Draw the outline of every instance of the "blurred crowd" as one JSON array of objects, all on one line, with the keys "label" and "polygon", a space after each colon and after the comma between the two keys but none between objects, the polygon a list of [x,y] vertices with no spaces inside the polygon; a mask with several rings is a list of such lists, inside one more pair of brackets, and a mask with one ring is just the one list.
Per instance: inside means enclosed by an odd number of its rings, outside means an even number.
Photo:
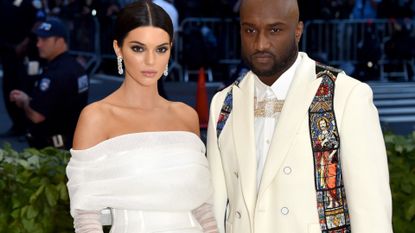
[{"label": "blurred crowd", "polygon": [[[321,0],[315,1],[303,0],[299,0],[302,16],[304,20],[315,19],[343,19],[382,18],[413,18],[415,10],[415,0]],[[135,0],[33,0],[33,4],[37,9],[38,13],[38,17],[44,17],[48,15],[53,15],[65,19],[70,19],[79,16],[91,14],[95,15],[105,22],[105,18],[114,16],[124,5]],[[188,17],[238,17],[238,13],[240,0],[164,0],[174,5],[179,13],[179,22]]]},{"label": "blurred crowd", "polygon": [[[410,18],[414,17],[415,5],[415,0],[323,0],[315,1],[299,0],[302,15],[304,19],[326,19],[367,18]],[[135,0],[32,0],[38,9],[40,15],[53,15],[65,18],[71,18],[75,16],[89,14],[94,11],[98,17],[105,17],[112,16],[116,13],[126,4]],[[240,0],[164,0],[169,2],[175,6],[179,13],[179,19],[180,21],[187,17],[237,17],[239,8]]]},{"label": "blurred crowd", "polygon": [[[39,11],[39,16],[48,15],[53,15],[65,19],[70,19],[78,16],[91,14],[95,15],[101,19],[114,16],[121,8],[130,2],[135,0],[33,0]],[[179,14],[179,21],[187,17],[223,17],[236,16],[238,12],[238,0],[219,0],[215,1],[205,0],[162,0],[174,4]]]},{"label": "blurred crowd", "polygon": [[[3,99],[9,115],[13,122],[12,129],[20,133],[25,129],[27,120],[21,110],[9,100],[9,93],[16,88],[29,93],[46,63],[38,53],[37,37],[32,30],[49,17],[55,17],[61,19],[69,29],[68,44],[71,51],[82,51],[100,57],[101,71],[112,74],[116,73],[112,45],[112,27],[116,14],[127,4],[136,0],[0,0],[0,63],[2,67],[3,79]],[[197,70],[201,67],[207,67],[219,70],[215,75],[215,79],[222,81],[226,84],[233,81],[244,69],[244,65],[240,60],[240,48],[238,36],[238,21],[240,0],[152,0],[157,4],[161,6],[171,17],[182,43],[179,56],[173,56],[172,67],[176,67],[174,61],[185,70]],[[378,61],[385,55],[389,59],[412,61],[412,65],[408,64],[410,75],[414,74],[413,70],[415,51],[412,46],[415,41],[413,22],[415,18],[415,0],[298,0],[302,19],[305,22],[317,19],[329,20],[358,19],[388,19],[394,27],[393,33],[386,38],[378,38],[374,32],[376,28],[372,25],[367,26],[362,40],[358,42],[362,68],[357,64],[352,73],[359,77],[364,77],[368,79],[375,79],[379,77]],[[183,20],[191,17],[198,18],[220,18],[219,23],[225,23],[225,19],[231,19],[230,26],[237,31],[225,31],[228,25],[214,29],[212,26],[187,24],[178,31]],[[76,57],[87,69],[84,53]],[[330,64],[330,60],[321,56],[321,61]],[[339,42],[330,40],[328,44]],[[307,51],[312,55],[314,51]],[[110,58],[104,62],[103,58]],[[232,52],[228,49],[233,46]],[[109,61],[111,65],[104,64]],[[221,64],[221,59],[226,61]]]},{"label": "blurred crowd", "polygon": [[[95,46],[100,46],[100,55],[112,55],[112,28],[115,16],[120,9],[128,3],[136,0],[0,0],[2,2],[11,2],[18,5],[28,5],[17,14],[2,6],[0,38],[0,44],[5,40],[14,36],[10,34],[10,30],[14,30],[11,34],[21,34],[12,39],[16,44],[24,45],[29,43],[22,34],[29,32],[33,25],[49,16],[55,16],[68,23],[71,34],[69,44],[71,50],[96,53]],[[396,21],[396,28],[400,33],[394,37],[398,40],[408,40],[407,37],[413,37],[413,27],[412,23],[415,18],[415,0],[298,0],[302,19],[306,22],[315,19],[391,19]],[[169,5],[169,9],[173,8],[172,18],[174,25],[180,25],[184,19],[191,17],[202,18],[210,18],[210,17],[235,19],[237,25],[240,0],[153,0],[158,4]],[[209,47],[206,56],[214,56],[213,52],[220,53],[229,53],[229,51],[220,51],[225,35],[220,35],[206,27],[200,28],[194,28],[186,27],[181,30],[179,36],[186,38],[190,37],[195,38],[184,45],[190,51],[190,55],[195,54],[195,46],[202,47]],[[30,56],[36,56],[36,49],[31,49]],[[194,59],[187,59],[188,63],[200,59],[200,55]],[[14,26],[8,22],[16,22],[18,26]],[[99,31],[99,40],[95,37]],[[400,41],[391,44],[399,45]],[[187,51],[180,51],[185,55]],[[178,62],[187,62],[180,59]],[[209,60],[217,60],[215,57]],[[110,72],[104,69],[105,73]],[[234,42],[238,44],[239,40]],[[218,48],[217,52],[214,47]]]},{"label": "blurred crowd", "polygon": [[364,19],[387,18],[414,18],[415,6],[415,0],[323,0],[315,1],[299,0],[302,16],[304,20],[317,19]]}]

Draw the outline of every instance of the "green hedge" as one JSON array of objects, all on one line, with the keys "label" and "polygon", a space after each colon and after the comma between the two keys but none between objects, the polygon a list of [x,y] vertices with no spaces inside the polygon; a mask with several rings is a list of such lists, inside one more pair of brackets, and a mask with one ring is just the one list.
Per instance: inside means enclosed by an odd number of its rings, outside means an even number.
[{"label": "green hedge", "polygon": [[15,233],[60,233],[73,232],[72,219],[69,213],[69,200],[66,185],[65,167],[69,158],[69,152],[63,151],[52,148],[46,148],[42,150],[28,149],[19,153],[13,150],[9,145],[5,145],[3,149],[0,149],[0,232]]},{"label": "green hedge", "polygon": [[[70,156],[68,152],[50,148],[46,148],[42,150],[27,149],[19,153],[13,150],[9,145],[5,145],[0,151],[0,232],[15,233],[60,233],[73,232],[72,219],[69,213],[69,200],[66,187],[65,167]],[[384,134],[388,156],[393,202],[393,224],[395,233],[415,233],[415,132],[407,136],[399,136],[389,133]]]},{"label": "green hedge", "polygon": [[415,233],[415,132],[407,136],[399,136],[389,133],[385,133],[385,141],[387,150],[390,175],[390,183],[392,192],[393,206],[393,219],[394,233]]}]

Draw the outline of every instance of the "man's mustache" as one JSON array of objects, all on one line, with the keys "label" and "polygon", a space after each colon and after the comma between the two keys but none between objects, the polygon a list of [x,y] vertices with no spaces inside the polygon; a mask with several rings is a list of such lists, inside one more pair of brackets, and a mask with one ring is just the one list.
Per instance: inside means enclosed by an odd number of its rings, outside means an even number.
[{"label": "man's mustache", "polygon": [[270,53],[272,52],[266,51],[258,51],[256,52],[250,56],[253,57],[273,57],[273,58],[275,57],[274,54]]}]

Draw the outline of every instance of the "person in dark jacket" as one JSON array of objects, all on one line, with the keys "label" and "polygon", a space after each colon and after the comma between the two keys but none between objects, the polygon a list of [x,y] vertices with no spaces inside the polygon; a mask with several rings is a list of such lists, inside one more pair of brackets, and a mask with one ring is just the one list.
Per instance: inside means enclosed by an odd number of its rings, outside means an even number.
[{"label": "person in dark jacket", "polygon": [[12,123],[11,128],[7,131],[1,133],[1,136],[18,136],[24,134],[27,126],[27,122],[24,113],[11,102],[8,97],[12,89],[26,89],[27,85],[25,81],[27,76],[26,71],[25,60],[27,57],[30,45],[31,31],[36,22],[36,8],[34,5],[32,0],[18,0],[14,1],[8,0],[0,0],[0,62],[2,66],[3,73],[2,84],[3,99],[7,113]]},{"label": "person in dark jacket", "polygon": [[40,57],[48,60],[47,64],[31,92],[31,96],[21,90],[14,89],[10,94],[10,100],[25,112],[26,116],[31,122],[27,136],[28,142],[31,147],[40,148],[48,146],[52,146],[57,148],[68,149],[72,146],[72,140],[78,117],[82,109],[86,106],[88,98],[89,80],[84,68],[67,52],[68,48],[67,43],[68,32],[64,24],[58,18],[51,18],[40,24],[36,29],[35,33],[38,37],[37,45]]}]

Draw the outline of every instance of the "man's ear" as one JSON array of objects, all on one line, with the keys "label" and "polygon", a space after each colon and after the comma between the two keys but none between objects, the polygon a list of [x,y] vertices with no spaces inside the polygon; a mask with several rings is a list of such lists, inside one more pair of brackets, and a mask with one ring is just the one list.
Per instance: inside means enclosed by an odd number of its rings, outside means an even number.
[{"label": "man's ear", "polygon": [[66,43],[66,40],[62,37],[60,37],[56,36],[55,39],[55,41],[59,41],[59,43]]},{"label": "man's ear", "polygon": [[296,27],[295,34],[296,41],[298,44],[300,40],[303,32],[304,25],[302,21],[299,21]]}]

